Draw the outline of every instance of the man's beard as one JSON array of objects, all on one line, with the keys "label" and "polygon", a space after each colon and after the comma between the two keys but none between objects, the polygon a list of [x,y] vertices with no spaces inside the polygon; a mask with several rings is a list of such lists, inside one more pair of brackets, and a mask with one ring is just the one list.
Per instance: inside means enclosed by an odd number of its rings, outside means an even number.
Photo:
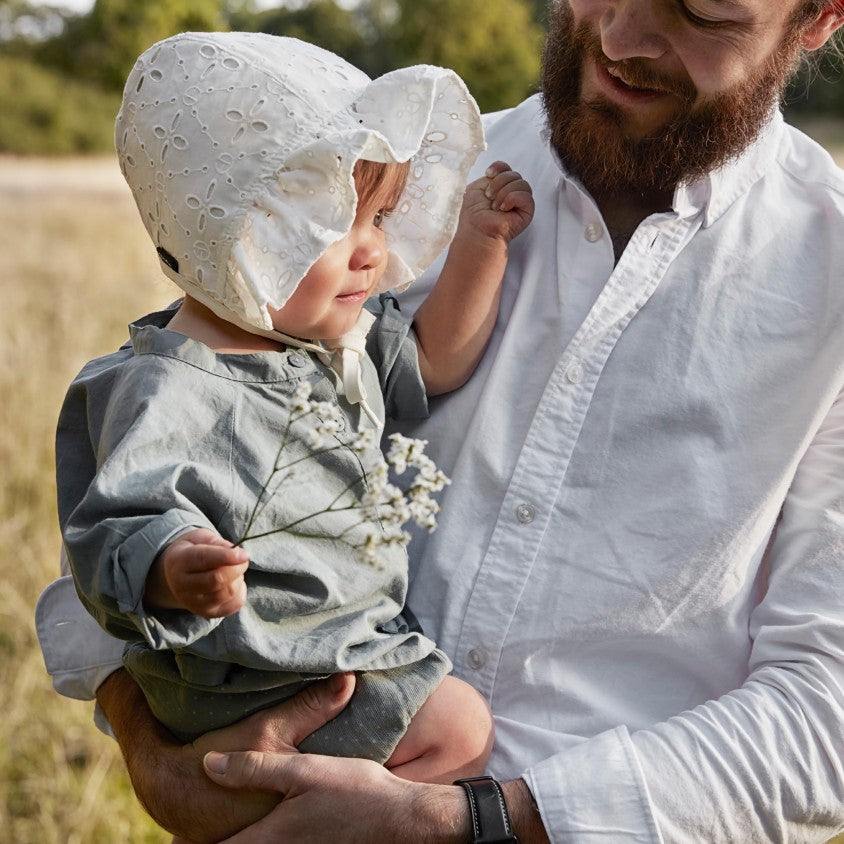
[{"label": "man's beard", "polygon": [[[769,119],[790,75],[794,72],[800,52],[797,28],[754,75],[713,99],[694,105],[697,90],[689,76],[675,77],[655,69],[650,61],[636,58],[611,63],[602,52],[599,37],[583,22],[575,28],[570,5],[564,0],[552,8],[550,31],[543,56],[542,93],[553,145],[565,164],[595,196],[624,191],[644,196],[670,192],[682,181],[689,181],[711,171],[739,155],[754,140]],[[607,100],[580,101],[582,70],[587,57],[605,67],[619,68],[625,81],[636,87],[660,90],[675,96],[680,105],[677,115],[642,139],[632,138],[625,134],[626,112]]]}]

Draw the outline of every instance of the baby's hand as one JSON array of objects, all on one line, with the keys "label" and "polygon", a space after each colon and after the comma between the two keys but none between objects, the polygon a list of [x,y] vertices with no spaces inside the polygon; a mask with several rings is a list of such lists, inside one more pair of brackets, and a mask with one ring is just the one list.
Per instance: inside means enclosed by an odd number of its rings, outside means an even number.
[{"label": "baby's hand", "polygon": [[246,596],[245,572],[248,567],[248,553],[242,548],[237,548],[211,530],[197,529],[183,534],[171,543],[156,559],[147,578],[145,602],[161,607],[182,609],[206,618],[217,618],[231,615],[243,606]]},{"label": "baby's hand", "polygon": [[534,212],[534,202],[530,185],[504,162],[496,161],[487,168],[485,175],[469,184],[466,189],[461,214],[461,226],[466,225],[489,237],[502,239],[507,243],[523,231],[532,220]]}]

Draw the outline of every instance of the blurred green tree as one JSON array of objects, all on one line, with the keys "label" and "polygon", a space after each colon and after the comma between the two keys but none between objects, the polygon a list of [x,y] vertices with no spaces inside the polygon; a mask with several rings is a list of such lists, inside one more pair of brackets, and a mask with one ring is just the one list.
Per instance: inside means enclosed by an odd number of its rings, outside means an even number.
[{"label": "blurred green tree", "polygon": [[333,0],[313,0],[301,6],[281,6],[256,13],[249,9],[234,10],[228,19],[232,30],[258,31],[275,35],[284,35],[312,42],[339,55],[363,70],[369,71],[368,61],[371,55],[371,35],[363,23],[361,14],[358,10],[341,7]]},{"label": "blurred green tree", "polygon": [[62,35],[45,43],[40,51],[40,58],[80,79],[94,81],[111,90],[122,90],[126,78],[137,56],[156,41],[182,31],[210,31],[228,29],[226,0],[97,0],[90,14],[69,19]]},{"label": "blurred green tree", "polygon": [[543,27],[546,27],[548,20],[548,10],[551,0],[530,0],[530,4],[534,20]]},{"label": "blurred green tree", "polygon": [[26,0],[0,0],[0,40],[5,52],[23,53],[34,43],[59,34],[63,31],[68,15],[62,7],[44,3],[33,3]]},{"label": "blurred green tree", "polygon": [[841,56],[831,47],[815,58],[806,62],[792,81],[786,94],[786,114],[801,116],[809,114],[844,117],[844,63]]},{"label": "blurred green tree", "polygon": [[452,68],[462,76],[485,112],[514,105],[535,89],[539,68],[539,58],[544,30],[533,20],[531,4],[526,0],[368,0],[367,15],[381,33],[380,54],[394,67],[418,63],[429,63]]},{"label": "blurred green tree", "polygon": [[534,90],[538,74],[540,49],[544,32],[533,16],[537,7],[544,7],[546,0],[361,0],[351,8],[345,8],[333,0],[312,0],[290,7],[281,7],[258,13],[248,10],[231,15],[230,24],[233,29],[246,29],[302,38],[337,53],[372,76],[378,76],[392,69],[419,63],[435,64],[453,68],[461,75],[484,110],[494,110],[515,104]]}]

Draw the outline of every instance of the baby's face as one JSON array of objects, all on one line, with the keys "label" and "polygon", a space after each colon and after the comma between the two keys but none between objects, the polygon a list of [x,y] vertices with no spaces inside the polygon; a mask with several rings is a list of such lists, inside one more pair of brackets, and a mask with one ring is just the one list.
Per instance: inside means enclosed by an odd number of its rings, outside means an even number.
[{"label": "baby's face", "polygon": [[382,190],[375,193],[364,203],[359,204],[354,222],[348,234],[333,244],[314,264],[299,284],[295,292],[282,308],[271,313],[275,329],[292,336],[312,340],[330,340],[340,337],[354,326],[365,302],[375,291],[386,270],[388,255],[382,222],[393,209],[383,204],[392,198]]}]

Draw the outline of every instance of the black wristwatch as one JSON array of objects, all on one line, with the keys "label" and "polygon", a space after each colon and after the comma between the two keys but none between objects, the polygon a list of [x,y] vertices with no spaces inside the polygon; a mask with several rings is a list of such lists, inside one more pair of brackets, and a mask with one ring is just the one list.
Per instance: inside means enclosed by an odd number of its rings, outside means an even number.
[{"label": "black wristwatch", "polygon": [[469,803],[473,832],[472,844],[518,844],[518,839],[513,833],[509,815],[500,784],[493,777],[484,776],[457,780],[453,783],[464,787]]}]

